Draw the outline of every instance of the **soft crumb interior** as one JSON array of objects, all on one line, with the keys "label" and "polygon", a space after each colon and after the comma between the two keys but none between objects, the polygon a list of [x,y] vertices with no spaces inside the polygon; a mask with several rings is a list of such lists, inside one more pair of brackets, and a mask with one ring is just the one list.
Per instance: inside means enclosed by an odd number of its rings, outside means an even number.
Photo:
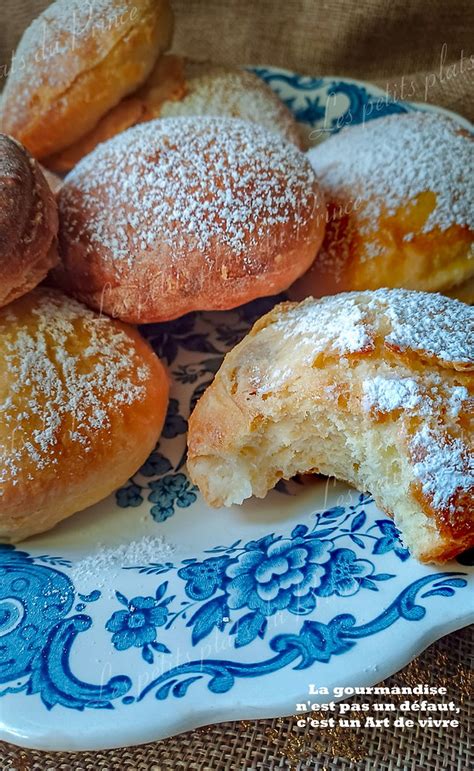
[{"label": "soft crumb interior", "polygon": [[251,494],[262,497],[282,478],[313,471],[336,477],[372,494],[381,509],[394,517],[411,552],[423,560],[446,559],[467,544],[473,476],[469,464],[469,402],[473,381],[468,371],[472,364],[468,327],[473,320],[468,307],[438,295],[397,290],[381,290],[371,293],[349,294],[280,307],[262,319],[247,338],[229,355],[215,381],[203,397],[190,424],[190,472],[211,505],[239,503]]},{"label": "soft crumb interior", "polygon": [[413,478],[405,450],[401,446],[402,440],[397,422],[364,425],[359,416],[340,415],[312,402],[310,410],[267,422],[253,435],[250,443],[241,448],[239,455],[227,458],[201,457],[195,461],[195,476],[211,478],[213,494],[227,505],[239,503],[252,495],[262,498],[281,479],[288,479],[299,473],[315,472],[345,480],[359,489],[370,491],[380,508],[391,516],[396,512],[395,523],[402,530],[405,543],[417,557],[433,551],[433,544],[442,541],[433,524],[410,494],[410,485]]}]

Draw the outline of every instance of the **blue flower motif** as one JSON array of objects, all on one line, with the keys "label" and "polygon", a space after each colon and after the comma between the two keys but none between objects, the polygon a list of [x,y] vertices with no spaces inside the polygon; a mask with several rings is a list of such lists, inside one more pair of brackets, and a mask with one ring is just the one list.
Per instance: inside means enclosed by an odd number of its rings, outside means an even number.
[{"label": "blue flower motif", "polygon": [[376,523],[383,536],[375,542],[373,549],[373,554],[384,554],[393,550],[402,562],[409,558],[409,551],[401,543],[399,537],[399,531],[391,521],[387,520],[377,520]]},{"label": "blue flower motif", "polygon": [[106,628],[109,632],[113,632],[112,643],[117,650],[122,651],[134,646],[139,648],[156,640],[156,627],[163,626],[166,622],[168,614],[168,609],[159,605],[152,597],[138,597],[133,598],[128,604],[128,610],[115,611],[107,622]]},{"label": "blue flower motif", "polygon": [[144,476],[149,477],[163,475],[172,469],[172,465],[168,459],[155,449],[150,455],[147,460],[140,469],[140,473]]},{"label": "blue flower motif", "polygon": [[314,590],[320,585],[324,570],[321,566],[329,560],[332,543],[314,538],[295,537],[291,538],[277,538],[269,536],[258,541],[248,543],[244,552],[226,568],[226,574],[231,579],[227,586],[228,606],[232,609],[247,608],[258,611],[266,617],[286,608],[292,613],[303,614],[311,612],[315,606]]},{"label": "blue flower motif", "polygon": [[312,98],[304,96],[305,106],[300,107],[296,107],[295,102],[295,97],[285,100],[288,107],[293,110],[297,121],[312,124],[324,118],[326,111],[326,105],[321,105],[319,96]]},{"label": "blue flower motif", "polygon": [[121,488],[116,491],[116,500],[118,505],[123,508],[130,507],[139,507],[143,501],[143,498],[141,494],[141,487],[133,483]]},{"label": "blue flower motif", "polygon": [[156,481],[150,483],[149,487],[152,491],[148,497],[149,501],[155,504],[151,509],[151,514],[155,521],[163,521],[174,514],[175,505],[181,508],[186,508],[196,501],[196,487],[190,483],[186,476],[181,472],[176,474],[169,474]]},{"label": "blue flower motif", "polygon": [[178,576],[187,582],[185,588],[186,594],[191,598],[197,600],[203,600],[212,596],[218,588],[222,588],[226,581],[225,576],[225,569],[230,561],[228,556],[206,558],[203,562],[194,562],[178,570]]},{"label": "blue flower motif", "polygon": [[196,319],[196,314],[191,313],[176,320],[162,323],[145,325],[140,328],[141,333],[145,336],[159,356],[167,361],[168,365],[171,365],[178,355],[179,345],[183,336],[188,335],[193,331]]},{"label": "blue flower motif", "polygon": [[326,566],[326,572],[321,582],[321,585],[318,591],[318,595],[326,597],[335,594],[342,596],[350,596],[357,593],[367,576],[371,575],[374,566],[370,561],[362,559],[357,559],[354,551],[350,549],[342,548],[333,551],[330,558],[330,562]]},{"label": "blue flower motif", "polygon": [[179,413],[179,403],[177,399],[170,399],[167,413],[164,426],[162,432],[163,438],[172,439],[181,434],[185,433],[187,429],[187,422]]},{"label": "blue flower motif", "polygon": [[153,657],[150,647],[159,652],[169,652],[168,648],[161,643],[157,642],[157,628],[165,625],[169,614],[168,604],[174,598],[172,597],[162,600],[168,586],[167,581],[157,589],[155,597],[149,597],[138,596],[129,600],[119,592],[116,592],[117,599],[128,609],[114,612],[106,623],[105,628],[112,633],[112,643],[117,651],[123,651],[133,647],[141,648],[143,657],[147,662],[152,663]]}]

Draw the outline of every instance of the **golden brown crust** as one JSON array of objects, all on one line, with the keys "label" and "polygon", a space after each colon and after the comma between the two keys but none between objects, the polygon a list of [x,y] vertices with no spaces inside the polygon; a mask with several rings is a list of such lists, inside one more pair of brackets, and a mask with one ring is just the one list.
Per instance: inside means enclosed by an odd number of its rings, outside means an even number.
[{"label": "golden brown crust", "polygon": [[100,120],[91,131],[84,135],[76,142],[59,152],[44,159],[45,166],[59,173],[65,173],[73,169],[76,164],[99,144],[111,138],[141,121],[144,114],[144,108],[142,102],[133,95],[124,99],[104,116]]},{"label": "golden brown crust", "polygon": [[217,64],[211,61],[197,61],[185,59],[183,63],[185,83],[185,90],[180,99],[155,99],[152,87],[145,91],[150,117],[209,116],[233,117],[254,122],[283,137],[302,149],[302,137],[297,123],[289,109],[263,80],[253,73],[239,67]]},{"label": "golden brown crust", "polygon": [[377,119],[363,126],[347,128],[308,153],[320,180],[327,203],[327,224],[324,242],[316,260],[308,272],[290,292],[293,299],[299,300],[309,295],[320,297],[344,291],[397,287],[428,291],[440,291],[469,301],[470,295],[458,294],[455,289],[474,279],[474,225],[471,202],[474,193],[471,166],[473,138],[449,118],[422,112]]},{"label": "golden brown crust", "polygon": [[44,158],[72,144],[93,128],[100,118],[126,95],[135,90],[148,76],[158,55],[170,45],[172,30],[172,15],[168,0],[139,0],[125,9],[120,0],[100,0],[93,5],[76,0],[57,0],[26,30],[15,55],[22,66],[11,72],[4,90],[2,109],[2,129],[20,140],[38,158]]},{"label": "golden brown crust", "polygon": [[457,299],[468,304],[474,304],[474,275],[462,283],[454,286],[450,289],[443,292],[443,293],[452,298]]},{"label": "golden brown crust", "polygon": [[137,92],[137,96],[142,100],[144,108],[144,120],[150,120],[161,116],[163,105],[183,100],[189,90],[189,85],[186,75],[185,67],[186,61],[183,57],[173,54],[166,54],[157,61],[150,75],[143,85]]},{"label": "golden brown crust", "polygon": [[299,128],[289,110],[264,82],[255,75],[241,68],[218,65],[211,62],[196,62],[170,53],[159,58],[146,81],[132,96],[125,99],[109,111],[89,133],[69,147],[45,160],[47,166],[58,171],[65,172],[71,170],[78,161],[103,141],[138,123],[161,117],[218,116],[239,118],[263,125],[269,130],[280,135],[301,149],[302,145]]},{"label": "golden brown crust", "polygon": [[316,178],[303,153],[258,125],[233,119],[210,118],[160,119],[137,126],[99,147],[76,167],[66,180],[58,198],[62,216],[60,237],[62,262],[54,276],[60,286],[89,305],[126,321],[141,323],[169,320],[194,310],[231,308],[257,297],[282,291],[311,264],[323,237],[322,201]]},{"label": "golden brown crust", "polygon": [[136,329],[96,314],[56,290],[40,288],[0,310],[0,356],[3,363],[0,389],[0,540],[19,540],[52,527],[59,521],[105,497],[122,484],[142,465],[158,439],[167,409],[168,381],[163,366]]},{"label": "golden brown crust", "polygon": [[58,224],[57,206],[53,195],[38,164],[19,143],[6,135],[0,134],[0,307],[21,296],[41,282],[49,271],[58,261],[56,243]]},{"label": "golden brown crust", "polygon": [[393,517],[412,553],[423,561],[446,561],[474,544],[474,473],[473,418],[474,388],[473,311],[467,305],[436,295],[398,290],[380,290],[373,292],[348,293],[327,298],[280,305],[258,321],[247,337],[226,357],[214,381],[198,403],[189,421],[188,470],[209,504],[216,506],[238,503],[253,494],[262,497],[280,478],[311,471],[334,476],[371,492],[380,508]]},{"label": "golden brown crust", "polygon": [[160,106],[166,101],[172,101],[182,98],[185,92],[184,71],[184,59],[173,55],[167,55],[159,58],[145,84],[132,95],[124,99],[114,107],[95,125],[93,129],[74,143],[60,152],[45,159],[45,163],[49,168],[62,173],[70,171],[84,156],[91,152],[98,144],[111,138],[129,128],[144,121],[152,119],[158,115]]}]

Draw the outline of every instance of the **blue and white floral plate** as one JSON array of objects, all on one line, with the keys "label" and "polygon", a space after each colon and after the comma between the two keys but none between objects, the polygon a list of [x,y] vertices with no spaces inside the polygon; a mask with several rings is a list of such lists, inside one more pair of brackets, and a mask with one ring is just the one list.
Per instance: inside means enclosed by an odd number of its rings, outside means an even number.
[{"label": "blue and white floral plate", "polygon": [[[308,699],[308,684],[331,686],[371,685],[399,669],[435,639],[474,620],[474,570],[467,559],[440,567],[422,565],[411,558],[398,539],[394,525],[375,506],[369,497],[341,484],[319,478],[284,484],[263,500],[224,510],[209,510],[185,474],[185,420],[219,366],[226,351],[244,335],[254,319],[273,305],[268,298],[228,313],[197,313],[172,323],[148,326],[142,330],[167,363],[174,380],[167,422],[158,448],[128,484],[107,500],[17,547],[0,546],[0,738],[25,746],[55,750],[96,749],[151,741],[216,721],[286,715]],[[352,81],[302,77],[277,69],[256,70],[281,96],[316,140],[346,124],[357,123],[385,114],[416,109],[414,105],[389,102],[377,88]]]}]

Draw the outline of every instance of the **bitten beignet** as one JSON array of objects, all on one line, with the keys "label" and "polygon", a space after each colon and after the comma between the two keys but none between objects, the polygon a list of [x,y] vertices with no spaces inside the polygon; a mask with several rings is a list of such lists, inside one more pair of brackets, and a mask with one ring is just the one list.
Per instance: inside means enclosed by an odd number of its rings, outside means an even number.
[{"label": "bitten beignet", "polygon": [[198,485],[208,503],[214,506],[237,504],[253,494],[262,498],[280,479],[306,472],[317,472],[342,479],[363,490],[370,490],[380,508],[393,517],[413,555],[424,561],[445,561],[474,544],[474,469],[473,432],[474,308],[437,294],[382,289],[374,292],[347,293],[327,298],[279,305],[257,322],[249,334],[226,357],[214,381],[198,403],[189,421],[188,469],[194,482]]},{"label": "bitten beignet", "polygon": [[138,125],[102,145],[81,161],[67,177],[58,197],[61,218],[59,238],[61,264],[53,275],[61,287],[94,308],[135,324],[170,320],[194,310],[230,309],[253,299],[284,290],[309,267],[321,243],[324,231],[323,202],[315,174],[304,154],[293,145],[260,126],[237,119],[210,117],[206,118],[165,118]]},{"label": "bitten beignet", "polygon": [[422,111],[377,119],[360,126],[348,127],[309,151],[308,156],[319,178],[327,205],[327,224],[324,242],[310,270],[290,291],[291,298],[299,300],[311,295],[319,297],[344,291],[397,287],[427,291],[439,291],[469,302],[474,302],[474,147],[473,136],[447,116]]},{"label": "bitten beignet", "polygon": [[165,416],[168,398],[168,379],[161,362],[135,329],[97,314],[56,290],[40,288],[0,310],[0,485],[0,541],[16,541],[50,528],[66,517],[102,499],[123,483],[143,464],[159,437]]}]

